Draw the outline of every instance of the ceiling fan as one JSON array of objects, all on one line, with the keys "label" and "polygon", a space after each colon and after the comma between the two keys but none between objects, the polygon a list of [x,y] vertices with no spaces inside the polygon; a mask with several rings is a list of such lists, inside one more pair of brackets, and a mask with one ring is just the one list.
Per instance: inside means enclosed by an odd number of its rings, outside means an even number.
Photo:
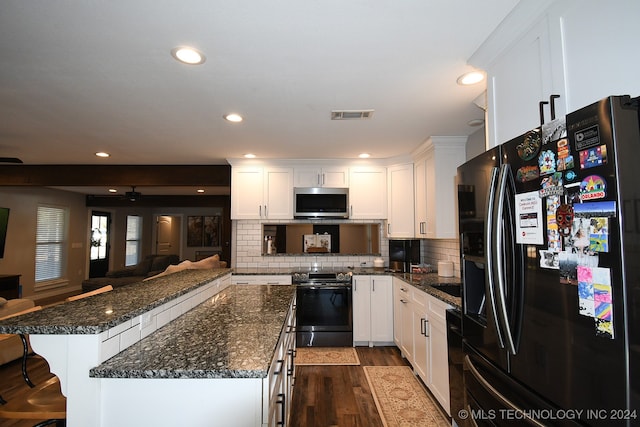
[{"label": "ceiling fan", "polygon": [[138,201],[142,196],[141,192],[136,192],[135,190],[135,186],[132,186],[132,191],[129,191],[125,192],[124,197],[125,198],[132,202]]},{"label": "ceiling fan", "polygon": [[17,163],[21,164],[24,162],[20,159],[15,157],[0,157],[0,163]]}]

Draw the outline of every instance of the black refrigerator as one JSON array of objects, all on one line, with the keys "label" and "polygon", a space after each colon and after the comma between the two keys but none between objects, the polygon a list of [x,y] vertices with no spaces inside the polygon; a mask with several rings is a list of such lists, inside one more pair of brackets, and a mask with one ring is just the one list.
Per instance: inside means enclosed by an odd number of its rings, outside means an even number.
[{"label": "black refrigerator", "polygon": [[532,130],[474,158],[458,168],[457,183],[463,293],[464,407],[452,415],[459,425],[500,426],[512,425],[555,426],[576,425],[599,426],[640,426],[640,132],[637,97],[611,96]]}]

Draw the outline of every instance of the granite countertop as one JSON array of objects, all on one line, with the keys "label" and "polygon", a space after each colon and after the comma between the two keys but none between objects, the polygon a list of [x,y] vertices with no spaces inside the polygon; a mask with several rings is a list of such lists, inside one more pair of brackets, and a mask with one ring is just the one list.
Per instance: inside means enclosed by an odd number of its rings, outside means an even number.
[{"label": "granite countertop", "polygon": [[276,285],[250,286],[232,285],[221,292],[110,359],[90,370],[90,377],[112,378],[266,378],[291,302],[295,294],[295,285]]},{"label": "granite countertop", "polygon": [[462,304],[460,297],[453,296],[443,291],[438,289],[438,285],[462,285],[461,279],[456,277],[445,277],[439,276],[435,273],[418,274],[412,273],[396,273],[395,276],[403,280],[407,283],[443,301],[461,310]]},{"label": "granite countertop", "polygon": [[185,270],[143,282],[139,282],[116,288],[112,291],[75,301],[62,303],[20,316],[0,321],[0,333],[53,334],[98,334],[150,310],[231,272],[231,269],[209,269],[205,270]]},{"label": "granite countertop", "polygon": [[[394,276],[399,278],[425,292],[459,309],[462,305],[460,297],[453,296],[439,289],[437,285],[461,285],[461,279],[456,277],[444,277],[440,276],[436,273],[427,273],[423,274],[411,273],[396,273],[384,268],[362,267],[347,269],[355,275],[377,275]],[[291,268],[269,268],[258,267],[254,268],[238,268],[234,269],[234,275],[291,275],[295,269]]]}]

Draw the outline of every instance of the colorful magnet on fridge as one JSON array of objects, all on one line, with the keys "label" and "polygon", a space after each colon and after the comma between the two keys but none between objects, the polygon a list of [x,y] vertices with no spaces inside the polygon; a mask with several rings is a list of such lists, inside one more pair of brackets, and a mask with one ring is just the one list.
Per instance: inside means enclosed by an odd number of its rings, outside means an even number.
[{"label": "colorful magnet on fridge", "polygon": [[516,147],[518,155],[522,160],[527,161],[533,159],[537,154],[540,148],[541,142],[541,137],[539,132],[535,130],[529,132],[525,135],[524,140]]},{"label": "colorful magnet on fridge", "polygon": [[590,175],[583,180],[580,184],[580,200],[584,202],[585,201],[600,199],[606,197],[606,181],[601,177],[597,175]]},{"label": "colorful magnet on fridge", "polygon": [[539,178],[539,170],[537,166],[523,166],[517,170],[516,175],[516,179],[520,182],[525,182],[533,180]]},{"label": "colorful magnet on fridge", "polygon": [[589,249],[594,252],[609,252],[608,235],[609,219],[606,217],[592,217],[590,220],[589,235],[590,241],[590,245]]},{"label": "colorful magnet on fridge", "polygon": [[572,170],[566,171],[564,177],[566,181],[570,182],[574,181],[577,177],[577,174]]},{"label": "colorful magnet on fridge", "polygon": [[580,169],[586,169],[596,167],[607,163],[606,145],[600,145],[600,146],[591,148],[586,150],[580,151]]},{"label": "colorful magnet on fridge", "polygon": [[547,175],[556,172],[555,153],[550,150],[546,150],[542,151],[538,159],[538,164],[540,171],[540,175]]},{"label": "colorful magnet on fridge", "polygon": [[595,318],[595,322],[596,336],[601,338],[614,339],[614,332],[613,321],[603,319]]},{"label": "colorful magnet on fridge", "polygon": [[568,237],[571,234],[574,217],[574,213],[573,206],[569,204],[561,204],[556,211],[556,221],[560,235],[564,237]]}]

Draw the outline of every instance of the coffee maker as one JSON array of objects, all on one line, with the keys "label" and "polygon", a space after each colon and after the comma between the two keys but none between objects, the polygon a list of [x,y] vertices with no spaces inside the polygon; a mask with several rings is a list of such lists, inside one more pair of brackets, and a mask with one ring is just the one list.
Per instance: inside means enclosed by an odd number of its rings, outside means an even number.
[{"label": "coffee maker", "polygon": [[410,272],[412,264],[419,264],[421,261],[421,255],[420,240],[389,240],[389,269],[396,272]]}]

